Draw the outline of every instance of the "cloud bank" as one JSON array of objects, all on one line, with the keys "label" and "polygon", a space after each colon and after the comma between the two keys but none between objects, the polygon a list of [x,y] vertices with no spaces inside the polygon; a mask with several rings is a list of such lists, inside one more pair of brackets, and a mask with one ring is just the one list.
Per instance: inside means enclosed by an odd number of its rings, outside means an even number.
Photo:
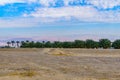
[{"label": "cloud bank", "polygon": [[[9,24],[9,27],[26,27],[30,26],[31,27],[39,25],[42,23],[58,22],[65,21],[70,21],[75,20],[81,22],[99,22],[116,23],[116,22],[119,23],[120,21],[120,0],[1,0],[0,3],[0,7],[1,11],[0,16],[0,27],[7,27]],[[3,17],[5,18],[7,19],[3,19]],[[11,19],[12,18],[14,19]],[[17,24],[14,24],[15,23]]]}]

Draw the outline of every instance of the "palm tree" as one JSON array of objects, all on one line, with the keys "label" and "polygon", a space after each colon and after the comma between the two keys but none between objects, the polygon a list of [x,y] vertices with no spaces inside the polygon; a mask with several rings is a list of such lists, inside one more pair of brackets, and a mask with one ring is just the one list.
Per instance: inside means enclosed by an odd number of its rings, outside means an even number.
[{"label": "palm tree", "polygon": [[21,41],[20,46],[22,48],[26,47],[25,46],[26,41],[25,43],[25,41]]},{"label": "palm tree", "polygon": [[45,44],[45,41],[42,41],[43,44]]},{"label": "palm tree", "polygon": [[28,43],[31,41],[27,40],[25,41]]},{"label": "palm tree", "polygon": [[25,43],[25,41],[21,41],[21,44]]},{"label": "palm tree", "polygon": [[16,40],[17,46],[18,47],[19,47],[19,43],[21,42],[17,41]]},{"label": "palm tree", "polygon": [[11,41],[12,47],[14,46],[15,42],[16,41]]},{"label": "palm tree", "polygon": [[45,41],[42,41],[42,47],[43,49],[45,45]]},{"label": "palm tree", "polygon": [[9,48],[11,43],[11,42],[7,42],[8,46]]}]

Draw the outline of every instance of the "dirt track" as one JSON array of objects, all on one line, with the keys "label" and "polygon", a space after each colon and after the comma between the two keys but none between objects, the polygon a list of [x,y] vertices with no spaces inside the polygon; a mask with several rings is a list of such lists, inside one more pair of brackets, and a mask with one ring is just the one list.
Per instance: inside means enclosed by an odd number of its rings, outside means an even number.
[{"label": "dirt track", "polygon": [[120,50],[96,50],[78,49],[0,49],[0,80],[120,80]]}]

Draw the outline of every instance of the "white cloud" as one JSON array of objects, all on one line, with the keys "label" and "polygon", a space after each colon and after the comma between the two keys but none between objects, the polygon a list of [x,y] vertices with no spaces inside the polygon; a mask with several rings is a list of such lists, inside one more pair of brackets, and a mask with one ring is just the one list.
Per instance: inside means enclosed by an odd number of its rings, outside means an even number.
[{"label": "white cloud", "polygon": [[8,4],[15,3],[24,3],[24,0],[0,0],[0,5],[4,5],[10,3]]},{"label": "white cloud", "polygon": [[88,6],[76,6],[72,7],[70,6],[66,6],[68,7],[53,8],[39,8],[35,10],[37,11],[30,13],[32,14],[24,14],[24,16],[28,17],[30,16],[38,18],[43,18],[56,19],[61,20],[62,18],[66,20],[72,20],[70,19],[74,17],[74,18],[79,20],[81,21],[85,21],[100,22],[119,22],[120,20],[120,13],[117,11],[99,11],[92,7]]},{"label": "white cloud", "polygon": [[83,18],[90,18],[94,17],[97,12],[96,10],[92,8],[87,6],[85,7],[79,7],[75,6],[77,7],[69,7],[55,8],[38,8],[38,10],[35,10],[37,11],[32,13],[29,15],[25,15],[28,16],[38,17],[47,18],[45,17],[50,18],[67,18],[72,17],[79,18],[83,19],[81,18],[85,19]]},{"label": "white cloud", "polygon": [[92,4],[92,5],[97,7],[100,8],[106,9],[107,8],[112,8],[116,6],[119,6],[120,4],[120,0],[86,0],[87,5],[88,4]]},{"label": "white cloud", "polygon": [[[45,18],[54,19],[61,20],[62,18],[66,20],[69,20],[74,17],[75,18],[81,21],[85,21],[100,22],[120,22],[120,15],[119,11],[115,10],[108,11],[106,10],[107,11],[102,11],[98,10],[95,8],[93,7],[96,6],[98,8],[104,8],[102,9],[112,8],[116,6],[120,5],[120,0],[84,0],[85,3],[90,4],[92,5],[80,6],[81,5],[77,6],[70,6],[69,3],[74,3],[72,2],[79,3],[83,3],[83,0],[63,0],[64,2],[64,4],[65,6],[57,8],[51,8],[47,7],[51,5],[49,4],[55,5],[55,2],[59,1],[57,0],[39,0],[40,1],[37,1],[46,7],[41,8],[37,8],[36,11],[29,14],[24,14],[25,17],[29,17],[30,16],[40,18]],[[49,21],[48,19],[47,21]]]},{"label": "white cloud", "polygon": [[64,20],[65,21],[70,21],[74,18],[73,17],[79,21],[94,22],[120,22],[120,14],[119,12],[115,13],[114,11],[106,11],[102,12],[98,11],[97,10],[93,8],[88,6],[84,7],[80,6],[79,7],[75,6],[76,7],[70,7],[54,8],[37,8],[39,9],[35,11],[37,12],[33,12],[30,14],[26,14],[22,15],[25,17],[19,18],[10,18],[0,19],[0,27],[29,27],[40,26],[41,24],[48,23],[53,23],[51,22],[56,23],[58,21]]},{"label": "white cloud", "polygon": [[[35,26],[39,24],[40,23],[47,22],[51,22],[60,21],[61,19],[66,21],[67,20],[72,20],[70,19],[74,18],[80,21],[84,21],[99,22],[120,22],[120,15],[119,11],[115,10],[114,12],[114,10],[108,11],[100,11],[94,8],[93,6],[95,6],[99,8],[105,8],[103,9],[110,8],[114,8],[112,7],[120,5],[120,0],[84,0],[85,3],[90,4],[92,5],[80,6],[81,5],[77,6],[70,6],[69,3],[74,3],[72,2],[79,3],[83,3],[83,0],[62,0],[65,2],[63,2],[65,6],[57,8],[52,8],[54,7],[49,8],[50,4],[55,5],[55,3],[59,1],[60,0],[1,0],[0,3],[0,4],[4,5],[2,4],[13,3],[20,3],[18,2],[26,3],[30,3],[34,2],[35,3],[39,3],[43,5],[44,7],[41,8],[41,7],[36,8],[36,11],[26,14],[26,13],[23,14],[23,18],[19,19],[11,19],[13,20],[5,19],[0,19],[0,27],[5,26],[3,27],[7,27],[9,25],[11,27],[17,26],[18,27],[27,26],[27,27],[31,26]],[[31,18],[28,17],[33,17]]]}]

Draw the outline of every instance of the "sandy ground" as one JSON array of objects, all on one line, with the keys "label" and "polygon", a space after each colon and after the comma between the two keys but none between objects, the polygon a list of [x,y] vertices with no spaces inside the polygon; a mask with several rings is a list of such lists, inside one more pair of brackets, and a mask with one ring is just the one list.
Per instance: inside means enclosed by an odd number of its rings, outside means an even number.
[{"label": "sandy ground", "polygon": [[89,49],[90,50],[84,49],[0,49],[0,80],[120,80],[120,50],[112,50],[114,49],[108,50],[100,50],[93,49],[95,50]]}]

